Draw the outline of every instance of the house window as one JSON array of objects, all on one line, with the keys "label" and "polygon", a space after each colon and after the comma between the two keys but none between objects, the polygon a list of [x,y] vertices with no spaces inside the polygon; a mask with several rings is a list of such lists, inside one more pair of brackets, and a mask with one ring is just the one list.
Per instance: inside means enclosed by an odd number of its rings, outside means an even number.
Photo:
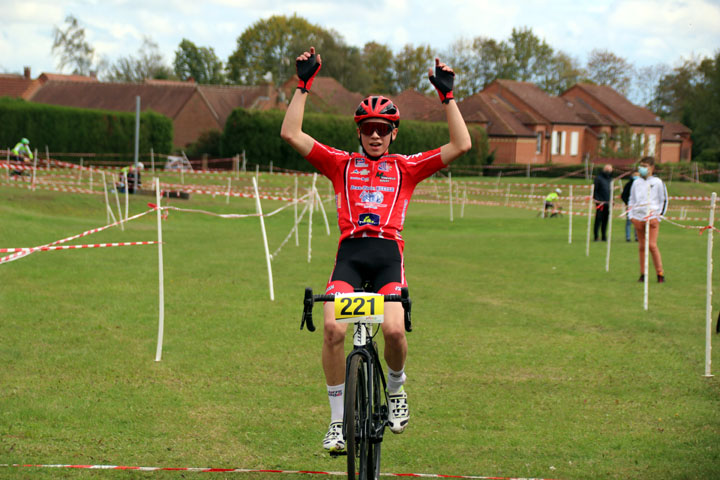
[{"label": "house window", "polygon": [[567,154],[566,153],[566,148],[567,132],[563,131],[561,132],[560,149],[560,153],[563,155]]},{"label": "house window", "polygon": [[607,144],[608,137],[607,133],[602,133],[600,137],[601,147],[602,148],[606,148]]},{"label": "house window", "polygon": [[558,136],[559,132],[553,131],[552,134],[552,140],[551,151],[553,155],[559,154],[560,153],[559,144],[559,140]]},{"label": "house window", "polygon": [[656,150],[656,136],[652,134],[648,136],[648,155],[651,156],[655,156]]},{"label": "house window", "polygon": [[542,146],[543,132],[538,132],[536,136],[536,154],[538,154],[542,153]]},{"label": "house window", "polygon": [[575,156],[579,155],[578,154],[579,138],[579,133],[577,132],[571,132],[570,151],[570,155]]}]

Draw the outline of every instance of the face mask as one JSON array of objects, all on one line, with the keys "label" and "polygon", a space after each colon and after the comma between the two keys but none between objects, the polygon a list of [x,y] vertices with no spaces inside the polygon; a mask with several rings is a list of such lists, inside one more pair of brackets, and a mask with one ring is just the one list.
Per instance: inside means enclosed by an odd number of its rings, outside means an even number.
[{"label": "face mask", "polygon": [[633,181],[634,180],[636,180],[640,177],[636,175],[632,176]]},{"label": "face mask", "polygon": [[638,171],[642,177],[647,177],[649,170],[647,167],[640,166],[638,169]]}]

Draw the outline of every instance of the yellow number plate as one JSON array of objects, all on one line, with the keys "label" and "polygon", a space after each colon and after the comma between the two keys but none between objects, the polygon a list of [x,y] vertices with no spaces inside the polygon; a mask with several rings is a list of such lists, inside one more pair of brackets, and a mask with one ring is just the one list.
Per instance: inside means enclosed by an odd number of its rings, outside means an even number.
[{"label": "yellow number plate", "polygon": [[368,293],[350,293],[346,294],[339,294],[335,296],[334,304],[336,321],[343,323],[355,323],[359,321],[370,323],[383,323],[384,319],[384,299],[383,295]]}]

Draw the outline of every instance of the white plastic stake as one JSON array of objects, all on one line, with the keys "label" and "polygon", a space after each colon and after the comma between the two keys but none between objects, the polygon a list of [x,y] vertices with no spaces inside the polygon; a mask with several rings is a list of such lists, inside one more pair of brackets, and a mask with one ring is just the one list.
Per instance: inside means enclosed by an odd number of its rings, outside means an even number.
[{"label": "white plastic stake", "polygon": [[711,357],[712,345],[711,341],[712,335],[712,284],[713,262],[712,254],[713,242],[713,233],[715,206],[717,197],[716,192],[712,192],[708,226],[710,227],[708,230],[707,256],[706,300],[706,338],[705,361],[705,371],[704,378],[714,377],[711,373]]},{"label": "white plastic stake", "polygon": [[94,183],[93,182],[93,170],[94,170],[92,166],[89,167],[90,172],[89,177],[89,189],[92,190],[93,190]]},{"label": "white plastic stake", "polygon": [[33,160],[32,179],[32,190],[35,191],[36,189],[35,184],[36,186],[36,178],[37,158],[37,148],[35,151],[35,155]]},{"label": "white plastic stake", "polygon": [[613,212],[614,200],[614,180],[611,180],[610,185],[610,196],[608,205],[607,205],[609,209],[608,214],[608,221],[607,242],[606,265],[606,272],[609,272],[612,237]]},{"label": "white plastic stake", "polygon": [[572,184],[569,188],[569,221],[568,244],[572,244],[572,229],[573,207],[573,187]]},{"label": "white plastic stake", "polygon": [[505,200],[505,206],[507,207],[509,202],[510,194],[510,189],[511,185],[509,184],[508,184],[506,189]]},{"label": "white plastic stake", "polygon": [[107,184],[104,170],[100,172],[103,180],[104,195],[106,206],[107,219],[106,222],[109,225],[110,221],[111,216],[114,224],[116,221],[114,214],[109,204],[109,200],[107,188]]},{"label": "white plastic stake", "polygon": [[162,350],[164,331],[164,279],[163,256],[162,221],[160,187],[159,178],[155,177],[154,182],[156,194],[157,214],[158,247],[159,297],[159,311],[158,336],[155,361],[157,362],[161,361],[162,355]]},{"label": "white plastic stake", "polygon": [[448,172],[448,177],[449,197],[450,217],[450,221],[453,222],[454,221],[453,214],[453,187],[452,176],[451,172]]},{"label": "white plastic stake", "polygon": [[588,220],[587,225],[586,248],[586,256],[589,256],[590,246],[591,220],[592,222],[592,207],[594,203],[593,199],[594,195],[594,183],[591,187],[590,193],[588,199]]},{"label": "white plastic stake", "polygon": [[308,263],[312,262],[311,261],[311,257],[312,227],[312,222],[314,209],[315,197],[312,193],[316,187],[317,174],[314,174],[313,177],[311,189],[311,193],[308,198],[308,200],[310,203],[309,215],[308,236]]},{"label": "white plastic stake", "polygon": [[461,218],[464,218],[464,211],[467,200],[467,185],[465,185],[464,188],[463,193],[463,197],[461,205]]},{"label": "white plastic stake", "polygon": [[257,182],[258,181],[253,177],[253,185],[256,202],[256,208],[260,221],[265,253],[268,272],[269,288],[271,302],[274,301],[274,291],[272,270],[271,263],[271,258],[268,245],[267,237],[261,205]]},{"label": "white plastic stake", "polygon": [[[118,190],[116,186],[113,190],[116,201],[118,212],[118,218],[122,221],[123,219],[122,210],[120,204],[118,192]],[[122,231],[124,231],[124,222],[120,222],[120,226]]]},{"label": "white plastic stake", "polygon": [[228,178],[228,187],[226,197],[226,204],[229,204],[231,191],[231,178]]},{"label": "white plastic stake", "polygon": [[326,214],[322,200],[318,191],[316,189],[313,191],[321,211],[324,221],[327,235],[330,236],[330,231],[328,219]]},{"label": "white plastic stake", "polygon": [[154,151],[152,147],[151,147],[150,151],[151,163],[151,171],[154,176],[155,171],[154,156]]},{"label": "white plastic stake", "polygon": [[80,167],[78,170],[78,174],[76,182],[79,186],[81,184],[82,178],[82,173],[84,162],[83,158],[81,156],[80,161]]},{"label": "white plastic stake", "polygon": [[530,195],[528,199],[528,203],[532,203],[533,195],[534,197],[534,192],[535,184],[531,184],[531,188]]},{"label": "white plastic stake", "polygon": [[295,240],[296,246],[299,246],[299,228],[297,227],[298,219],[298,178],[296,175],[294,178],[294,192],[293,196],[294,204],[294,211],[295,233]]},{"label": "white plastic stake", "polygon": [[129,205],[129,189],[127,173],[123,171],[123,180],[125,187],[125,215],[124,217],[127,222],[128,215]]}]

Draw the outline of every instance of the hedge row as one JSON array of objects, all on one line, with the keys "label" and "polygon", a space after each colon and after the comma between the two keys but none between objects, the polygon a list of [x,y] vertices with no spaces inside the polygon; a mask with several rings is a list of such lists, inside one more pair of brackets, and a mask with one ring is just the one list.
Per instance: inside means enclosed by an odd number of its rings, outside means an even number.
[{"label": "hedge row", "polygon": [[[242,109],[235,109],[227,120],[221,141],[222,155],[227,157],[245,151],[249,162],[268,165],[272,160],[274,167],[311,172],[314,168],[279,137],[285,111],[253,111]],[[321,143],[346,151],[358,151],[359,145],[355,124],[349,116],[306,113],[303,124],[303,130]],[[448,142],[449,136],[447,124],[412,121],[402,121],[397,139],[390,147],[390,152],[412,154],[436,148]],[[471,151],[454,162],[452,166],[480,165],[485,163],[488,155],[488,140],[485,131],[478,127],[470,127],[473,144]]]},{"label": "hedge row", "polygon": [[[51,152],[83,152],[133,154],[135,138],[135,114],[131,113],[76,108],[26,102],[22,99],[0,98],[0,148],[13,148],[21,138],[26,137],[31,141],[31,147],[42,150],[46,144]],[[151,110],[141,113],[140,130],[140,152],[147,152],[152,147],[156,153],[170,153],[172,148],[173,131],[172,120]]]}]

